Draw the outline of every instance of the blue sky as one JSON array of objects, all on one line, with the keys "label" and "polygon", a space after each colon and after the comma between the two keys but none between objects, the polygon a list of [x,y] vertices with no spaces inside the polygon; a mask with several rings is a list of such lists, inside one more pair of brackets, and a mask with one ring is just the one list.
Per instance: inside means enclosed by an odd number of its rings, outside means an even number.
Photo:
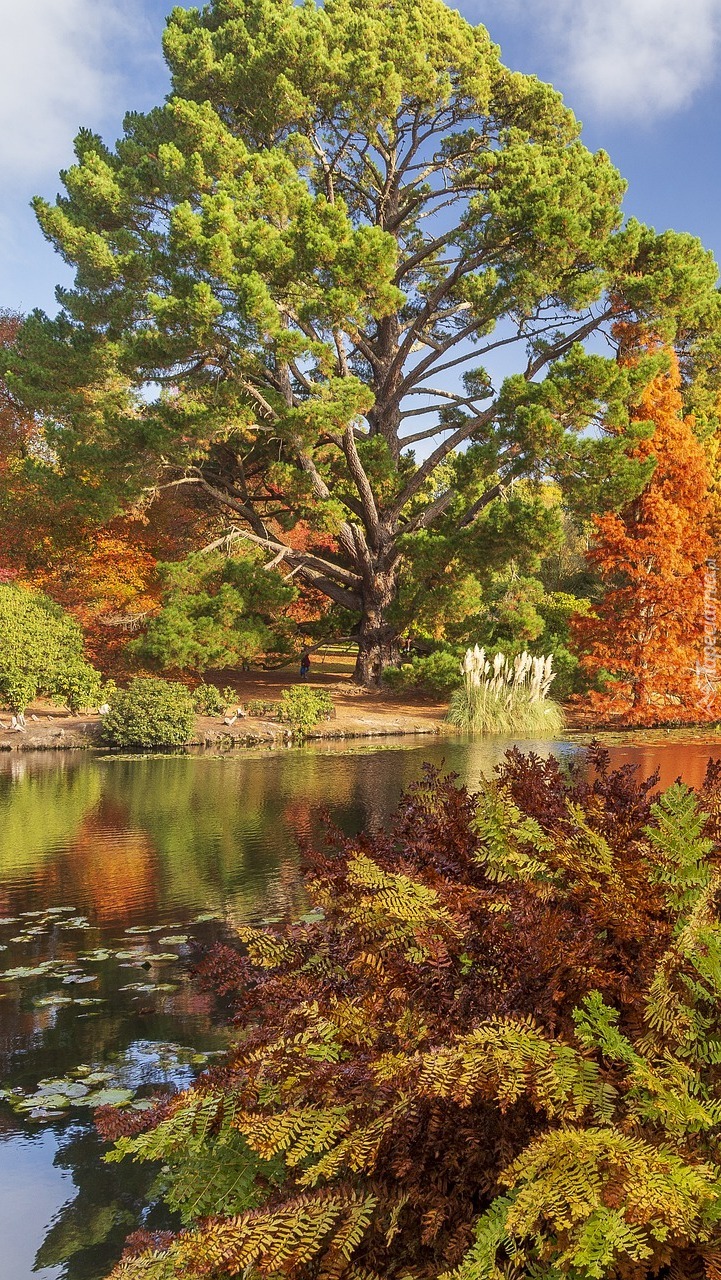
[{"label": "blue sky", "polygon": [[[510,66],[537,74],[557,85],[584,124],[584,140],[592,150],[604,146],[630,184],[625,210],[660,229],[671,226],[696,233],[721,261],[721,0],[466,0],[458,6],[469,20],[485,22]],[[26,311],[38,306],[54,312],[54,286],[69,275],[37,230],[29,201],[34,192],[52,197],[58,189],[57,171],[71,160],[73,135],[81,124],[115,141],[125,109],[146,109],[162,98],[168,86],[159,41],[171,0],[23,0],[0,0],[0,306]]]}]

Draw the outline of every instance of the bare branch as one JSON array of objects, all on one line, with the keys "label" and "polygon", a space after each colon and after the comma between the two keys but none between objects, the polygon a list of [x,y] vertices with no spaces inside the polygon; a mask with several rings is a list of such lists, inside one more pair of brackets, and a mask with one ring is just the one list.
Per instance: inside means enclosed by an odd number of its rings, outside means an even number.
[{"label": "bare branch", "polygon": [[434,438],[443,432],[453,430],[453,425],[444,426],[440,423],[436,423],[434,426],[424,431],[420,431],[405,437],[399,437],[399,444],[401,448],[409,447],[410,445]]},{"label": "bare branch", "polygon": [[[274,551],[291,563],[297,563],[301,569],[307,568],[331,577],[351,588],[359,586],[361,581],[359,576],[313,553],[293,549],[272,537],[260,538],[249,531],[234,527],[221,539],[203,550],[207,551],[224,544],[229,546],[235,541],[240,540],[247,541],[262,548]],[[264,567],[271,568],[272,564]]]},{"label": "bare branch", "polygon": [[363,509],[364,520],[373,544],[378,544],[380,530],[379,515],[371,485],[357,450],[352,424],[350,423],[343,434],[342,445],[350,473],[358,491]]}]

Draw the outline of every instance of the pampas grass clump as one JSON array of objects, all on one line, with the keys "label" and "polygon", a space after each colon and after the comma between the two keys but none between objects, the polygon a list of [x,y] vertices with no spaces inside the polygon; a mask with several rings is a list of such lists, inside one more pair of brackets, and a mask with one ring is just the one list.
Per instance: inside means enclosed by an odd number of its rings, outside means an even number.
[{"label": "pampas grass clump", "polygon": [[552,656],[533,657],[524,651],[512,660],[498,652],[492,662],[487,658],[484,650],[477,645],[472,649],[468,649],[461,664],[464,684],[452,695],[448,716],[450,722],[471,733],[500,735],[525,738],[545,738],[557,736],[563,728],[564,718],[561,707],[547,696],[555,674],[552,670]]}]

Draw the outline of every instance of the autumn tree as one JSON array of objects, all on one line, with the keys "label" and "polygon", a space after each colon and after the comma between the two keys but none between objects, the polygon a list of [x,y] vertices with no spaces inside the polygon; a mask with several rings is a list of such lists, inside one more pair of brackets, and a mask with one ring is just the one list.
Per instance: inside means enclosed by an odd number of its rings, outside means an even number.
[{"label": "autumn tree", "polygon": [[708,560],[714,552],[709,530],[710,504],[709,489],[710,477],[704,447],[695,435],[693,418],[684,415],[678,362],[673,352],[667,351],[668,368],[654,378],[633,410],[633,418],[651,423],[654,430],[635,447],[637,458],[654,462],[653,474],[643,491],[618,512],[593,516],[594,535],[588,558],[603,582],[603,596],[588,617],[578,619],[575,630],[577,644],[584,650],[583,665],[590,674],[606,676],[606,691],[590,695],[594,709],[627,715],[638,721],[704,718],[714,713],[714,695],[704,688],[699,669],[703,661],[704,595]]},{"label": "autumn tree", "polygon": [[[24,328],[11,386],[47,417],[55,485],[73,494],[80,509],[106,515],[172,485],[202,490],[225,514],[230,535],[254,543],[354,617],[359,641],[357,679],[368,683],[394,654],[401,620],[394,610],[405,575],[420,559],[430,590],[448,565],[459,573],[484,564],[501,525],[512,546],[528,513],[511,488],[515,479],[556,476],[573,498],[613,505],[639,489],[641,477],[622,430],[587,432],[591,423],[623,425],[630,381],[642,374],[585,350],[583,343],[620,316],[649,317],[690,351],[689,334],[714,331],[718,311],[713,260],[692,237],[621,222],[623,182],[603,151],[593,155],[580,143],[578,123],[551,86],[504,68],[488,34],[436,0],[329,0],[322,6],[290,0],[214,0],[202,10],[173,9],[163,43],[173,85],[166,103],[145,115],[132,113],[114,150],[83,129],[56,205],[35,201],[42,230],[76,272],[75,288],[58,291],[62,309],[55,321],[35,313]],[[322,537],[300,551],[287,535],[301,519]]]}]

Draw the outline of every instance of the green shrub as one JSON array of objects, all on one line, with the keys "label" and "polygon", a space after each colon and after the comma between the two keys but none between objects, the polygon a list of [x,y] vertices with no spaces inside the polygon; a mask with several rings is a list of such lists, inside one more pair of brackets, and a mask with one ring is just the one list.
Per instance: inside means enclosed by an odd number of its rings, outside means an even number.
[{"label": "green shrub", "polygon": [[79,625],[48,597],[12,584],[0,585],[0,700],[16,712],[23,712],[31,701],[41,693],[74,711],[97,705],[101,686],[101,676],[83,657],[83,637]]},{"label": "green shrub", "polygon": [[102,738],[106,745],[114,747],[160,747],[185,745],[192,736],[194,721],[193,701],[188,689],[182,684],[157,678],[139,677],[117,695],[110,711],[105,717],[102,730]]},{"label": "green shrub", "polygon": [[192,694],[194,710],[199,714],[212,716],[224,714],[229,702],[232,698],[232,690],[230,700],[226,697],[227,690],[221,691],[213,684],[201,682],[195,689]]},{"label": "green shrub", "polygon": [[459,686],[461,682],[460,660],[454,653],[447,650],[440,650],[428,655],[415,657],[409,662],[396,667],[387,667],[383,674],[383,680],[393,691],[417,690],[440,696],[446,696]]},{"label": "green shrub", "polygon": [[280,721],[290,726],[293,733],[302,737],[322,720],[330,718],[333,713],[333,701],[327,692],[299,686],[282,692],[279,714]]},{"label": "green shrub", "polygon": [[101,703],[103,682],[100,673],[81,658],[73,662],[69,662],[59,675],[55,687],[55,696],[74,714],[96,707]]},{"label": "green shrub", "polygon": [[246,704],[246,708],[247,714],[254,717],[262,718],[277,717],[280,704],[276,701],[261,699],[250,699]]},{"label": "green shrub", "polygon": [[545,738],[557,736],[563,727],[564,719],[562,709],[547,696],[554,677],[551,657],[532,657],[525,651],[512,660],[498,652],[492,663],[483,650],[476,647],[467,651],[463,661],[463,683],[452,696],[448,716],[449,721],[468,732],[478,734],[494,734],[524,738]]}]

